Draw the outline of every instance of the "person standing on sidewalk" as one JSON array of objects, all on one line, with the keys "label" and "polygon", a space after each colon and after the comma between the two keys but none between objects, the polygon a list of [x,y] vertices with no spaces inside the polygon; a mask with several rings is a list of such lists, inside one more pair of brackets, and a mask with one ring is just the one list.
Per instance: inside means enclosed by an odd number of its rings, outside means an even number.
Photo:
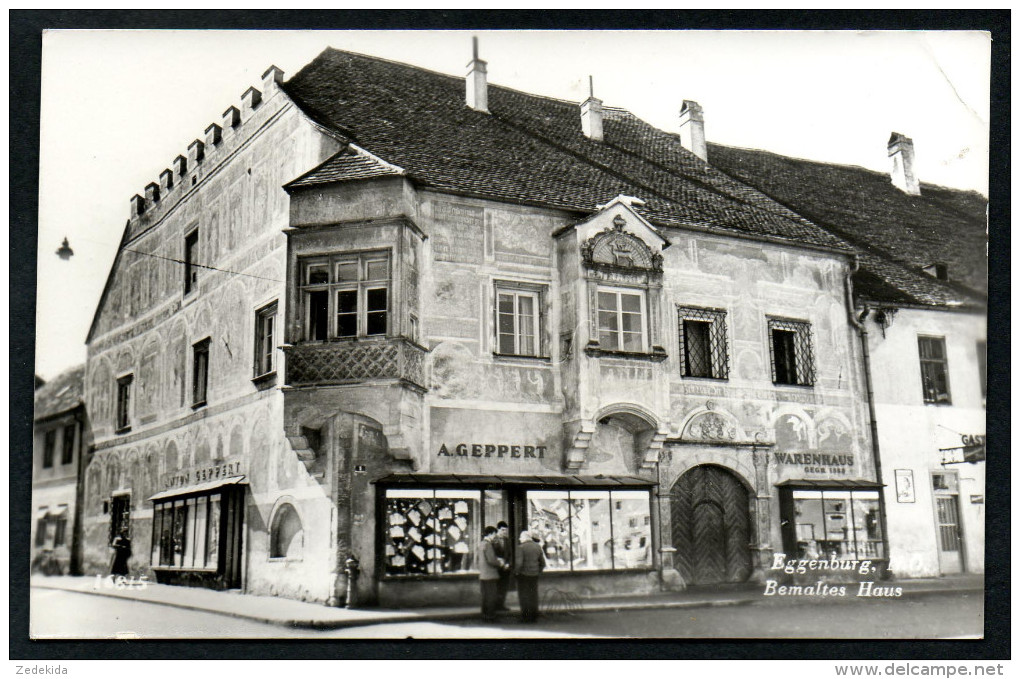
[{"label": "person standing on sidewalk", "polygon": [[130,539],[124,535],[116,535],[111,545],[114,551],[110,572],[115,576],[125,576],[129,575],[129,560],[132,552]]},{"label": "person standing on sidewalk", "polygon": [[493,546],[497,557],[503,561],[500,571],[497,588],[497,601],[496,610],[501,611],[508,611],[506,604],[506,597],[510,586],[512,555],[512,548],[508,524],[504,521],[499,521],[496,526],[497,533],[493,541]]},{"label": "person standing on sidewalk", "polygon": [[538,616],[539,603],[538,588],[538,579],[546,565],[546,559],[542,547],[534,541],[530,532],[525,530],[520,535],[515,564],[518,594],[523,622],[528,623],[534,622]]},{"label": "person standing on sidewalk", "polygon": [[479,547],[480,554],[479,567],[479,575],[482,599],[481,607],[482,617],[484,621],[494,621],[496,617],[498,590],[498,584],[501,568],[504,564],[503,560],[497,557],[493,543],[497,532],[496,528],[487,525],[483,531],[483,539]]}]

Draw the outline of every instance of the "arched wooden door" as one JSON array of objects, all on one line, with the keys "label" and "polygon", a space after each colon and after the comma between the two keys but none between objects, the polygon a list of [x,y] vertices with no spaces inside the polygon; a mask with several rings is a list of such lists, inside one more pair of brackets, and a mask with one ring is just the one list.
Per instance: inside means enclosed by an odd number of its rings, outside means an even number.
[{"label": "arched wooden door", "polygon": [[671,491],[672,534],[677,566],[687,584],[708,584],[746,581],[751,573],[749,502],[747,490],[734,475],[721,467],[710,465],[693,467],[677,481]]}]

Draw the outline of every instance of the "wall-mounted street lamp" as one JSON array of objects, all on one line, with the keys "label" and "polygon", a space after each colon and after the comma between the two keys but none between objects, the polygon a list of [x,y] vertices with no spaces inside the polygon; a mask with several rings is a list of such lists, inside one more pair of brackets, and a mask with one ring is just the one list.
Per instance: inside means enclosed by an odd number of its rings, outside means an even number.
[{"label": "wall-mounted street lamp", "polygon": [[65,237],[61,246],[55,253],[63,260],[67,261],[72,257],[74,253],[70,246],[67,238]]}]

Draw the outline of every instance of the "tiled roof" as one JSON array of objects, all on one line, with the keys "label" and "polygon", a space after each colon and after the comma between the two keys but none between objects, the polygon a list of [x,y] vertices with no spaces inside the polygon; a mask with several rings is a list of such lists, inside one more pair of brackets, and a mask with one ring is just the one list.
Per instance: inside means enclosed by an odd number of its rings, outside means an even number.
[{"label": "tiled roof", "polygon": [[68,370],[45,383],[34,392],[34,402],[35,408],[34,417],[36,421],[71,410],[83,403],[84,372],[84,364]]},{"label": "tiled roof", "polygon": [[[711,163],[740,181],[747,183],[822,227],[846,239],[862,251],[862,274],[857,282],[858,291],[878,299],[940,305],[981,301],[987,290],[987,254],[986,199],[978,193],[921,184],[921,196],[910,196],[893,186],[888,175],[858,167],[830,164],[786,157],[763,151],[741,149],[709,144],[708,156]],[[946,284],[921,270],[935,262],[947,263],[950,283]]]},{"label": "tiled roof", "polygon": [[[634,195],[647,202],[640,212],[655,224],[665,226],[696,226],[718,231],[773,238],[809,245],[850,250],[844,241],[698,160],[668,135],[619,109],[605,109],[605,143],[592,142],[581,133],[579,105],[490,85],[488,91],[489,115],[469,109],[464,102],[464,79],[362,55],[327,49],[283,86],[308,115],[379,158],[403,169],[412,181],[430,188],[588,213],[618,195]],[[356,178],[360,169],[353,166],[338,167],[334,157],[291,185],[291,189],[313,183]]]},{"label": "tiled roof", "polygon": [[385,163],[365,153],[359,153],[355,148],[347,147],[339,152],[311,171],[288,184],[288,188],[302,187],[330,183],[363,179],[384,176],[398,176],[404,173],[401,170]]}]

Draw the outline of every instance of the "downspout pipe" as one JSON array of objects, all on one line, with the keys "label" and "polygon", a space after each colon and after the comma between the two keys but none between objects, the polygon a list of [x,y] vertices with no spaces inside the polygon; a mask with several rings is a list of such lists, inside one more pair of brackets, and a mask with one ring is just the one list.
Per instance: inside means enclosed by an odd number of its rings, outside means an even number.
[{"label": "downspout pipe", "polygon": [[881,541],[887,566],[883,575],[885,580],[894,577],[888,566],[891,560],[889,549],[888,529],[882,465],[871,366],[868,329],[865,322],[871,310],[865,302],[858,317],[854,303],[852,276],[859,268],[859,258],[855,255],[845,279],[846,299],[850,323],[857,329],[861,339],[864,374],[871,435],[873,458],[877,482],[883,486],[879,489]]}]

